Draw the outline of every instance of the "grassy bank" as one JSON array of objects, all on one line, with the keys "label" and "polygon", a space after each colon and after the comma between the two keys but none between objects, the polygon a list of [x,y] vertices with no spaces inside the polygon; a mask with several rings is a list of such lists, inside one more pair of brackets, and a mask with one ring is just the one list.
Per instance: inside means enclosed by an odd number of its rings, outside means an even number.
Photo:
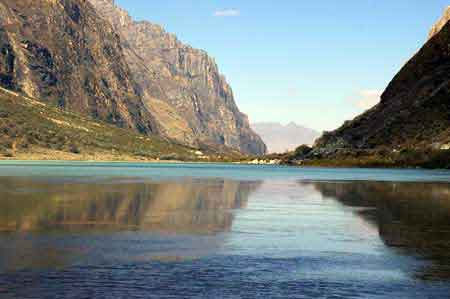
[{"label": "grassy bank", "polygon": [[157,136],[145,136],[101,122],[45,104],[30,98],[24,97],[0,88],[0,159],[35,160],[87,160],[110,161],[153,161],[157,160],[198,161],[225,161],[239,158],[239,154],[217,153],[206,149],[200,154],[197,149],[187,147]]},{"label": "grassy bank", "polygon": [[369,150],[347,151],[339,153],[326,157],[317,156],[313,157],[304,154],[300,154],[295,152],[286,154],[282,157],[283,163],[291,165],[298,165],[322,167],[354,167],[377,168],[418,168],[441,169],[450,169],[450,150],[416,149],[405,149],[397,151],[377,150]]}]

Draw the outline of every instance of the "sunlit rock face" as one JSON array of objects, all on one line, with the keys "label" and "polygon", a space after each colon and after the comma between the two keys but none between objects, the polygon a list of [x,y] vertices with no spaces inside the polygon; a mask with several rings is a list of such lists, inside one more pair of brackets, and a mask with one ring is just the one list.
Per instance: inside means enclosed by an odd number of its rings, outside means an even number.
[{"label": "sunlit rock face", "polygon": [[117,6],[113,0],[90,0],[97,10],[99,14],[111,23],[120,36],[125,53],[125,57],[132,70],[133,76],[138,83],[147,105],[157,120],[162,133],[181,142],[193,145],[201,145],[226,146],[246,153],[261,154],[265,152],[266,148],[260,137],[251,130],[247,116],[240,112],[234,100],[232,89],[220,73],[214,60],[204,51],[193,48],[180,42],[175,35],[165,32],[161,26],[146,21],[140,22],[134,22],[127,12]]},{"label": "sunlit rock face", "polygon": [[418,254],[431,261],[431,265],[419,269],[417,275],[424,279],[450,279],[448,271],[450,256],[448,249],[450,242],[450,185],[443,183],[416,183],[372,182],[318,182],[307,185],[313,185],[325,198],[333,198],[347,207],[350,207],[368,223],[377,227],[380,236],[384,243],[391,247],[400,248],[410,254]]},{"label": "sunlit rock face", "polygon": [[429,38],[431,38],[441,31],[441,30],[447,23],[450,19],[450,6],[445,9],[445,10],[442,17],[441,18],[437,23],[432,26],[432,28],[429,33]]},{"label": "sunlit rock face", "polygon": [[0,0],[0,86],[18,91],[25,94],[57,105],[63,108],[89,115],[95,118],[126,128],[149,134],[157,131],[157,127],[149,111],[147,110],[125,59],[119,38],[110,24],[97,15],[96,11],[88,2],[81,0]]},{"label": "sunlit rock face", "polygon": [[118,180],[103,181],[94,183],[74,182],[67,184],[63,182],[43,183],[37,180],[19,179],[4,179],[0,182],[2,190],[6,190],[0,200],[0,231],[31,231],[64,229],[77,230],[102,229],[142,230],[155,232],[192,233],[205,234],[228,231],[231,227],[233,219],[233,210],[246,207],[249,194],[258,187],[259,183],[251,183],[219,180],[197,181],[190,180],[158,182],[130,182]]},{"label": "sunlit rock face", "polygon": [[328,154],[344,149],[372,149],[382,147],[394,148],[405,147],[422,149],[432,147],[438,148],[450,142],[450,54],[449,50],[450,36],[449,11],[447,10],[443,18],[433,28],[429,39],[425,44],[403,67],[390,83],[382,95],[380,103],[374,107],[351,121],[346,122],[343,126],[336,130],[325,134],[316,142],[316,153]]}]

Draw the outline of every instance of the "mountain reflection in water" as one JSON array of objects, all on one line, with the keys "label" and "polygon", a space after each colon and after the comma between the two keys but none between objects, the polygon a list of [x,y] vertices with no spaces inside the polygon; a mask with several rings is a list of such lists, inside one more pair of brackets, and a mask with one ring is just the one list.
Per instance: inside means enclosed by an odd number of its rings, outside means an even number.
[{"label": "mountain reflection in water", "polygon": [[[423,182],[408,183],[377,182],[376,178],[408,178],[411,171],[399,171],[397,177],[389,170],[380,174],[371,182],[325,182],[330,174],[328,169],[317,170],[322,181],[316,181],[318,173],[308,182],[298,182],[311,176],[306,169],[271,167],[271,177],[262,177],[260,173],[265,167],[249,165],[244,176],[242,166],[218,166],[213,164],[200,167],[206,174],[202,177],[175,177],[180,173],[192,173],[193,165],[161,166],[157,164],[147,176],[140,172],[141,166],[126,168],[107,165],[72,166],[66,171],[74,175],[57,175],[67,166],[25,166],[15,178],[12,169],[0,169],[0,298],[259,298],[447,298],[450,293],[450,221],[449,184],[425,183],[430,173],[422,172]],[[220,172],[227,168],[234,176],[219,179]],[[166,173],[166,177],[155,175],[159,172]],[[116,176],[106,176],[107,172],[114,172]],[[361,176],[356,170],[350,176]],[[331,170],[335,174],[341,170]]]},{"label": "mountain reflection in water", "polygon": [[[396,248],[409,255],[414,255],[431,262],[417,273],[418,277],[424,279],[439,280],[443,279],[450,280],[450,185],[443,183],[398,183],[376,182],[313,182],[314,187],[324,196],[335,199],[346,206],[356,208],[355,212],[367,222],[377,227],[381,238],[386,245],[392,248]],[[310,183],[300,183],[304,185]]]},{"label": "mountain reflection in water", "polygon": [[[153,181],[145,179],[120,179],[40,178],[0,178],[0,232],[3,232],[0,249],[0,268],[9,270],[58,268],[76,264],[81,264],[145,262],[153,260],[172,261],[196,258],[216,252],[223,244],[224,238],[221,233],[231,230],[234,214],[233,210],[245,207],[250,193],[258,187],[259,183],[217,179],[201,180],[188,179],[167,181]],[[184,244],[176,247],[172,244]]]},{"label": "mountain reflection in water", "polygon": [[245,207],[249,195],[259,184],[224,180],[197,181],[190,179],[162,182],[123,180],[118,179],[105,181],[90,182],[75,180],[62,181],[56,180],[37,180],[21,178],[1,178],[0,183],[0,231],[27,231],[56,230],[111,229],[142,230],[173,233],[192,233],[205,234],[230,230],[233,218],[232,210]]}]

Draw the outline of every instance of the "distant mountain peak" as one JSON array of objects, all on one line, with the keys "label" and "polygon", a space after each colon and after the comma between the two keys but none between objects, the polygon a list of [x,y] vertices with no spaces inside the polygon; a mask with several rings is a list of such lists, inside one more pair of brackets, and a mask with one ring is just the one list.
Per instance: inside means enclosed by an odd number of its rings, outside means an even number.
[{"label": "distant mountain peak", "polygon": [[312,129],[299,125],[292,121],[285,125],[275,122],[269,122],[253,123],[251,126],[254,131],[259,134],[268,147],[268,151],[272,153],[276,152],[280,153],[293,150],[298,146],[302,144],[312,145],[314,143],[315,139],[319,137],[320,133]]}]

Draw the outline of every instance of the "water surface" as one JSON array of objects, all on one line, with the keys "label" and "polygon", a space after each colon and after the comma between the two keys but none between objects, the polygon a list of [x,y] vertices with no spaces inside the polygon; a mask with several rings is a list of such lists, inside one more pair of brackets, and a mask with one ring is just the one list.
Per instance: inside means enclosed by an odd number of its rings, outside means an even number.
[{"label": "water surface", "polygon": [[0,164],[0,298],[336,298],[450,298],[450,173],[446,171],[293,168],[212,164],[168,164],[9,162]]}]

